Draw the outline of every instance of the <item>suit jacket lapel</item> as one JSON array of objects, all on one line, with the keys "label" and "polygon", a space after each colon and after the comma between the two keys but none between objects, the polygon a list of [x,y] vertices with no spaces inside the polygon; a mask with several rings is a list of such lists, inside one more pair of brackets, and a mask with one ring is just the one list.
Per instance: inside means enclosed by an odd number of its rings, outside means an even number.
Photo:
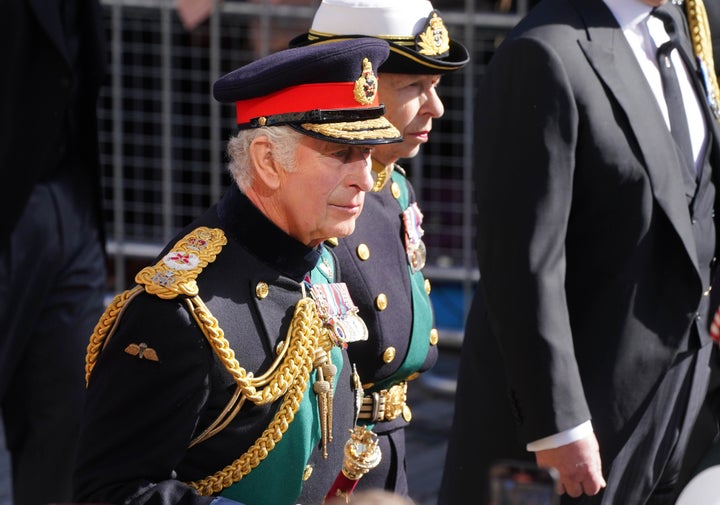
[{"label": "suit jacket lapel", "polygon": [[[688,202],[684,191],[677,188],[684,188],[680,164],[670,133],[664,126],[664,119],[650,87],[632,51],[608,8],[600,1],[574,3],[587,24],[588,38],[578,41],[588,60],[623,109],[644,158],[646,169],[650,178],[656,200],[668,217],[684,245],[695,268],[699,273],[695,241],[688,217]],[[664,142],[657,142],[659,133],[668,137]]]},{"label": "suit jacket lapel", "polygon": [[53,42],[60,54],[68,61],[67,49],[63,37],[63,27],[59,12],[60,7],[58,1],[40,0],[28,0],[39,22],[50,38]]}]

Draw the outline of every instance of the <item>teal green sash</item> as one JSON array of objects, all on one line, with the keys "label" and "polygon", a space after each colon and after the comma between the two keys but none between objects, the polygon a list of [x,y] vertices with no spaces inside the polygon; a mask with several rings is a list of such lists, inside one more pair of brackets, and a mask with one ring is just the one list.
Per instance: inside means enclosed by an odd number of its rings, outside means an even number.
[{"label": "teal green sash", "polygon": [[[294,505],[302,489],[302,478],[306,463],[321,440],[320,420],[313,392],[313,385],[316,379],[316,371],[313,371],[302,400],[293,420],[282,438],[259,465],[239,481],[221,492],[221,496],[249,505]],[[322,262],[326,267],[322,269],[317,266],[311,271],[311,282],[317,284],[332,282],[334,275],[334,262],[329,252],[323,247],[319,266]],[[330,352],[332,363],[337,366],[338,372],[335,376],[333,387],[337,387],[337,383],[343,363],[341,350],[336,345]]]},{"label": "teal green sash", "polygon": [[[407,357],[396,372],[384,380],[375,384],[371,390],[378,390],[385,389],[406,378],[420,368],[428,355],[430,333],[433,323],[433,314],[430,299],[425,290],[425,279],[421,271],[414,272],[408,263],[408,271],[410,275],[413,310],[413,324]],[[397,171],[392,171],[392,181],[398,185],[401,192],[398,200],[403,211],[409,206],[409,197],[406,178]]]}]

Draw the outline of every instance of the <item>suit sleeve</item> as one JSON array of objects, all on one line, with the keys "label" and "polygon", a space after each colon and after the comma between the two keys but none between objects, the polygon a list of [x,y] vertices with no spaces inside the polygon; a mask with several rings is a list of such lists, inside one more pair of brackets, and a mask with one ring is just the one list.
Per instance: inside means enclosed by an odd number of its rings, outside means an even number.
[{"label": "suit sleeve", "polygon": [[477,253],[482,283],[493,332],[502,353],[513,403],[524,420],[520,428],[524,444],[577,426],[590,418],[574,353],[565,289],[565,242],[573,196],[574,153],[578,135],[578,114],[565,67],[551,49],[532,39],[516,39],[505,43],[495,55],[487,76],[482,83],[477,99],[475,142],[476,170],[475,186],[478,209]]}]

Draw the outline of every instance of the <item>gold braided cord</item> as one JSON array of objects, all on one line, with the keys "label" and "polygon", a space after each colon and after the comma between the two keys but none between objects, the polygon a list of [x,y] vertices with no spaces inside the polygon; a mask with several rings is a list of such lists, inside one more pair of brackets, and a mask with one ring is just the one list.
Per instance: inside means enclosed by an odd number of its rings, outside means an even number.
[{"label": "gold braided cord", "polygon": [[105,310],[95,327],[87,347],[85,363],[85,378],[87,387],[89,379],[98,357],[101,351],[110,339],[114,330],[116,321],[128,302],[143,290],[142,286],[135,286],[135,288],[122,292],[115,296]]},{"label": "gold braided cord", "polygon": [[[320,334],[326,332],[319,318],[314,301],[309,298],[303,298],[297,303],[287,338],[291,340],[286,361],[290,361],[288,367],[284,362],[279,368],[292,368],[291,382],[287,387],[281,403],[271,422],[261,435],[246,452],[226,467],[203,479],[187,483],[203,495],[210,495],[219,492],[240,480],[259,464],[279,442],[293,420],[302,399],[313,368],[314,350],[329,336]],[[266,397],[273,397],[255,393],[255,387],[249,384],[253,379],[238,365],[219,328],[212,322],[215,318],[201,310],[204,305],[200,299],[196,307],[198,320],[205,329],[206,335],[218,356],[243,390],[253,394],[248,397],[256,403],[262,403]],[[273,380],[263,391],[270,389],[274,392],[283,388],[280,384],[271,384],[285,380],[285,374],[277,371],[277,380]]]},{"label": "gold braided cord", "polygon": [[688,18],[691,38],[695,55],[704,61],[708,74],[709,84],[712,89],[711,91],[716,101],[720,99],[720,90],[715,69],[710,28],[706,11],[703,0],[686,0],[686,10]]},{"label": "gold braided cord", "polygon": [[317,313],[315,303],[310,297],[299,300],[289,329],[287,342],[278,356],[265,374],[257,378],[240,366],[217,320],[210,312],[198,296],[188,299],[188,303],[192,305],[191,312],[219,358],[247,399],[258,405],[273,403],[285,394],[295,378],[302,364],[308,360],[312,361],[316,345],[311,342],[320,342],[326,350],[332,347],[332,343]]},{"label": "gold braided cord", "polygon": [[224,409],[210,425],[201,433],[193,439],[191,441],[188,446],[188,449],[210,438],[224,429],[235,417],[244,404],[246,398],[241,395],[241,389],[236,386],[236,390]]},{"label": "gold braided cord", "polygon": [[227,240],[220,229],[197,228],[175,245],[172,251],[154,266],[143,269],[135,278],[139,285],[116,296],[106,309],[94,330],[87,348],[85,369],[87,383],[101,351],[111,337],[117,320],[131,299],[144,291],[164,299],[173,299],[182,295],[189,310],[216,354],[237,384],[237,390],[219,417],[202,433],[191,442],[190,447],[214,435],[225,427],[236,415],[247,399],[258,405],[273,403],[283,398],[272,420],[262,434],[245,453],[223,469],[203,479],[187,483],[204,495],[212,495],[240,480],[261,462],[283,437],[299,408],[313,369],[316,351],[320,347],[328,351],[334,346],[332,336],[319,317],[314,300],[305,296],[298,301],[285,341],[278,346],[278,355],[266,372],[256,378],[240,366],[218,322],[198,295],[198,288],[195,279],[202,269],[214,260]]},{"label": "gold braided cord", "polygon": [[[177,242],[171,252],[154,266],[144,268],[136,276],[136,282],[141,285],[116,295],[99,320],[90,338],[86,353],[85,378],[87,384],[100,352],[111,336],[111,331],[114,327],[115,322],[129,300],[144,290],[163,299],[172,299],[181,294],[188,296],[196,296],[198,289],[195,279],[205,266],[214,261],[227,240],[222,230],[216,228],[198,227]],[[185,266],[180,262],[166,262],[166,258],[174,255],[181,259],[189,259],[196,262]]]}]

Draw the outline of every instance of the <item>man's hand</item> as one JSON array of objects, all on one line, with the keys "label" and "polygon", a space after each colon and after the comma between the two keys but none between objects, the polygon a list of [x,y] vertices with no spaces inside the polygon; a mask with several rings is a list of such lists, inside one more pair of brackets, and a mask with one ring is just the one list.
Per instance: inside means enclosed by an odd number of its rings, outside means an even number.
[{"label": "man's hand", "polygon": [[547,467],[554,467],[559,473],[559,494],[567,493],[570,497],[578,497],[583,494],[590,495],[595,495],[607,485],[603,477],[598,443],[595,435],[591,434],[590,436],[572,443],[555,448],[535,452],[538,466]]}]

